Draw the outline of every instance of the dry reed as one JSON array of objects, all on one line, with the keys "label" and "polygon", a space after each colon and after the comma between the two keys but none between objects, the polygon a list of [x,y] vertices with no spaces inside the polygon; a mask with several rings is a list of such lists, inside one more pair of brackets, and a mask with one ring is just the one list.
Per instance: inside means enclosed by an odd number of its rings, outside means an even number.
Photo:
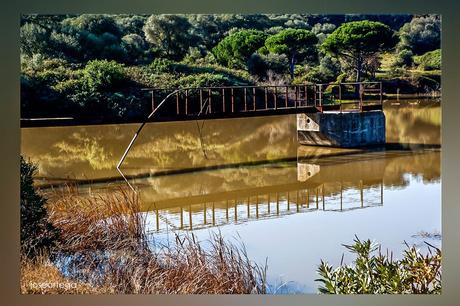
[{"label": "dry reed", "polygon": [[176,235],[174,243],[170,246],[156,246],[148,242],[148,236],[145,231],[146,215],[141,213],[138,195],[128,189],[121,188],[102,193],[79,194],[76,188],[69,187],[60,191],[55,191],[48,206],[51,221],[61,231],[61,239],[56,263],[73,279],[80,282],[87,283],[108,293],[210,294],[233,294],[266,293],[266,266],[260,267],[249,259],[243,245],[237,246],[224,240],[220,234],[213,235],[208,242],[208,247],[204,248],[194,235]]}]

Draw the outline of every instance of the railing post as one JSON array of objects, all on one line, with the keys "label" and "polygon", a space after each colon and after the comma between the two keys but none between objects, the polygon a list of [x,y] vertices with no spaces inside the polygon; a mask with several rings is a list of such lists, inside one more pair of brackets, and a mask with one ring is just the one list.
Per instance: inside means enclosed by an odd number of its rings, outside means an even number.
[{"label": "railing post", "polygon": [[293,87],[295,88],[295,108],[299,107],[298,106],[299,92],[299,87],[297,86]]},{"label": "railing post", "polygon": [[186,89],[185,92],[185,114],[188,115],[188,89]]},{"label": "railing post", "polygon": [[155,103],[154,94],[153,90],[149,92],[151,92],[151,103],[152,113],[155,109]]},{"label": "railing post", "polygon": [[316,108],[317,104],[317,95],[316,84],[313,84],[314,98],[314,105]]},{"label": "railing post", "polygon": [[203,107],[203,93],[201,88],[199,89],[200,105],[200,112],[202,111]]},{"label": "railing post", "polygon": [[233,114],[234,111],[234,90],[235,89],[231,88],[231,108]]},{"label": "railing post", "polygon": [[305,97],[305,106],[308,106],[308,86],[306,85],[304,85]]},{"label": "railing post", "polygon": [[257,110],[256,109],[256,87],[253,87],[253,111]]},{"label": "railing post", "polygon": [[288,87],[289,89],[288,85],[286,85],[285,90],[285,108],[289,107],[288,106]]},{"label": "railing post", "polygon": [[179,91],[177,91],[176,94],[176,114],[179,115]]},{"label": "railing post", "polygon": [[267,91],[267,87],[264,87],[265,97],[265,110],[269,109],[268,108],[268,100]]},{"label": "railing post", "polygon": [[247,111],[247,89],[245,86],[244,91],[244,111]]},{"label": "railing post", "polygon": [[209,105],[209,113],[212,113],[212,93],[211,89],[208,89],[208,93]]},{"label": "railing post", "polygon": [[279,87],[275,86],[274,97],[274,107],[276,111],[277,109],[277,88]]},{"label": "railing post", "polygon": [[225,90],[226,89],[222,88],[222,111],[225,112]]}]

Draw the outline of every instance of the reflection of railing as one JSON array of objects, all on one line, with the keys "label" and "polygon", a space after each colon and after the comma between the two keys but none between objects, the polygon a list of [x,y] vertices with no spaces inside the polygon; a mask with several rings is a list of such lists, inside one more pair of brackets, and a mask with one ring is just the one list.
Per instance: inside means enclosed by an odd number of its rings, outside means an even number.
[{"label": "reflection of railing", "polygon": [[359,181],[358,188],[352,188],[341,182],[336,183],[341,187],[330,191],[325,190],[326,186],[322,184],[314,188],[308,188],[291,191],[260,194],[244,197],[237,197],[225,200],[182,205],[165,209],[155,209],[149,213],[152,218],[150,223],[150,229],[154,231],[162,231],[167,229],[180,230],[193,230],[213,226],[218,226],[233,223],[241,223],[255,220],[275,218],[298,213],[304,213],[314,211],[328,211],[341,212],[383,205],[383,182],[377,185],[372,185],[365,187],[363,181]]}]

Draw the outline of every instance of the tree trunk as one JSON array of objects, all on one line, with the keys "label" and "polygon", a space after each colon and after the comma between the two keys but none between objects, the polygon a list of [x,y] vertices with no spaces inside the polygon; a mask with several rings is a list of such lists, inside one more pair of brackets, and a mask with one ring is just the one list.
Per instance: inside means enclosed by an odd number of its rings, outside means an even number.
[{"label": "tree trunk", "polygon": [[295,58],[295,55],[292,55],[291,60],[290,58],[289,68],[291,79],[292,81],[294,77]]},{"label": "tree trunk", "polygon": [[356,73],[356,82],[360,82],[361,80],[362,61],[363,60],[359,57],[357,61],[357,65],[356,68],[357,72]]}]

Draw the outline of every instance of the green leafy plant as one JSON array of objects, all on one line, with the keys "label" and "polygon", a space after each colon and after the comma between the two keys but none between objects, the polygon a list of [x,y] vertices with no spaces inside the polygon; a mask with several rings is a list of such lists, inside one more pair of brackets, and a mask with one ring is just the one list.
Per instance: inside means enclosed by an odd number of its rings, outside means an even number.
[{"label": "green leafy plant", "polygon": [[394,260],[392,254],[383,254],[379,245],[374,243],[369,240],[362,241],[356,236],[352,245],[343,245],[352,253],[357,255],[352,265],[344,265],[342,256],[342,261],[339,267],[335,268],[322,260],[319,266],[318,271],[320,278],[315,281],[323,283],[319,288],[319,292],[325,294],[406,294],[410,293],[421,294],[441,294],[441,261],[442,257],[441,250],[427,243],[429,247],[428,254],[424,255],[413,246],[409,246],[406,242],[407,249],[403,252],[403,258],[399,260]]}]

